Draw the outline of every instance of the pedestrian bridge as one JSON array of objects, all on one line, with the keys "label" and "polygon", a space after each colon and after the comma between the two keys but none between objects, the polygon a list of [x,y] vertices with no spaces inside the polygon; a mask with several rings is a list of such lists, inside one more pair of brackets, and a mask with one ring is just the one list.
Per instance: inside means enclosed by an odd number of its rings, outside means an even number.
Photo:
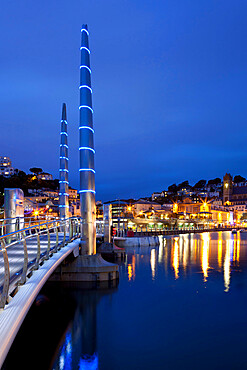
[{"label": "pedestrian bridge", "polygon": [[0,369],[19,329],[35,298],[45,283],[58,266],[72,253],[75,257],[79,254],[80,232],[80,218],[73,217],[65,220],[35,221],[32,225],[20,230],[4,235],[0,236],[1,249],[0,250],[0,353]]}]

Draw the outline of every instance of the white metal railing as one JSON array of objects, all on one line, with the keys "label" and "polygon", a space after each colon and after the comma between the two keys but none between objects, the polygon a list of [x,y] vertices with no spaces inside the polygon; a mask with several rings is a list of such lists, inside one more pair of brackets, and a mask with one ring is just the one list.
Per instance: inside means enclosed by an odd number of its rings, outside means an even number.
[{"label": "white metal railing", "polygon": [[47,216],[38,216],[31,217],[19,216],[11,218],[6,218],[0,219],[0,236],[6,234],[10,232],[9,230],[11,230],[11,232],[15,231],[38,224],[57,219],[60,219],[53,216],[49,216],[45,215]]},{"label": "white metal railing", "polygon": [[19,285],[23,285],[31,274],[35,270],[61,248],[76,238],[80,237],[80,218],[74,217],[66,219],[56,219],[46,222],[39,220],[30,226],[24,228],[11,233],[0,236],[0,309],[3,309],[10,296],[16,289]]}]

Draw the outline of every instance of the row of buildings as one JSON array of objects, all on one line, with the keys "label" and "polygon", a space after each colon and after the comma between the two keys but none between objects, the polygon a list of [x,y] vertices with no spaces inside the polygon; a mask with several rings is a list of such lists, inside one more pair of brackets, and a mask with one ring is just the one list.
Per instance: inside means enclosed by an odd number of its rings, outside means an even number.
[{"label": "row of buildings", "polygon": [[[176,192],[167,190],[153,193],[151,199],[146,198],[137,200],[117,200],[105,203],[111,204],[113,224],[120,224],[125,225],[147,227],[147,225],[160,225],[160,227],[167,227],[172,225],[176,225],[208,223],[216,225],[228,224],[240,221],[247,210],[247,181],[235,183],[231,174],[226,173],[222,182],[204,184],[204,187],[193,188],[187,184],[179,188]],[[40,189],[28,189],[28,196],[25,197],[24,205],[26,214],[50,214],[58,217],[59,195],[59,190],[54,190],[42,188]],[[69,188],[68,192],[69,196],[69,216],[75,216],[80,215],[80,200],[76,189]],[[13,169],[10,158],[6,157],[0,157],[0,175],[8,177],[14,174],[16,170]],[[102,202],[96,202],[96,212],[98,221],[103,221],[103,206]],[[52,180],[52,175],[43,172],[36,175],[37,179],[44,180]]]},{"label": "row of buildings", "polygon": [[[19,170],[12,167],[12,162],[10,158],[5,156],[0,156],[0,176],[8,177],[18,174]],[[37,179],[40,180],[53,180],[53,176],[51,174],[44,172],[40,172],[42,173],[37,174]]]}]

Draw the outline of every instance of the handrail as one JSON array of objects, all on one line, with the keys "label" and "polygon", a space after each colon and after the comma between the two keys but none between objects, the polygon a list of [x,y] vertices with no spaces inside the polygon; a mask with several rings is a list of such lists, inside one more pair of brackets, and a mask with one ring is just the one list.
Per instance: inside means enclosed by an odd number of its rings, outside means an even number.
[{"label": "handrail", "polygon": [[[9,299],[10,295],[17,290],[19,286],[24,284],[33,271],[39,269],[40,264],[45,262],[47,260],[60,249],[76,238],[80,237],[80,217],[71,217],[66,219],[57,219],[40,223],[0,236],[0,257],[2,252],[4,271],[4,276],[3,283],[0,287],[0,310],[4,308]],[[17,247],[17,251],[22,253],[22,261],[16,269],[10,267],[11,263],[11,252],[15,252]],[[30,259],[29,254],[30,252],[28,242],[30,240],[34,240],[36,245],[36,251],[31,251],[36,255]],[[41,240],[45,241],[40,237],[47,235],[46,247],[42,249]],[[51,241],[51,237],[52,233],[56,237]]]},{"label": "handrail", "polygon": [[24,231],[31,230],[38,227],[44,226],[50,224],[56,223],[57,222],[59,223],[64,222],[70,219],[77,219],[76,217],[72,217],[70,218],[60,220],[62,219],[60,219],[47,222],[41,223],[43,224],[38,223],[26,228],[21,229],[4,235],[0,236],[0,240],[7,237],[10,237],[16,234],[22,233]]}]

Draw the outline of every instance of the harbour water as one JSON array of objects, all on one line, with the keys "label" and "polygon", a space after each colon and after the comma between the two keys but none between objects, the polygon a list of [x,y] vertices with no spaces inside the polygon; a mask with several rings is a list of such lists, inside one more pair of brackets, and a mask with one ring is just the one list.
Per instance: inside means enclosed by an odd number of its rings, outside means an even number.
[{"label": "harbour water", "polygon": [[161,239],[160,247],[128,248],[126,260],[120,266],[120,280],[118,286],[102,286],[95,290],[81,285],[71,286],[62,286],[58,284],[46,284],[29,313],[12,347],[5,364],[5,369],[23,368],[28,369],[99,369],[103,370],[166,369],[247,369],[247,233],[218,232],[220,233],[206,233]]}]

